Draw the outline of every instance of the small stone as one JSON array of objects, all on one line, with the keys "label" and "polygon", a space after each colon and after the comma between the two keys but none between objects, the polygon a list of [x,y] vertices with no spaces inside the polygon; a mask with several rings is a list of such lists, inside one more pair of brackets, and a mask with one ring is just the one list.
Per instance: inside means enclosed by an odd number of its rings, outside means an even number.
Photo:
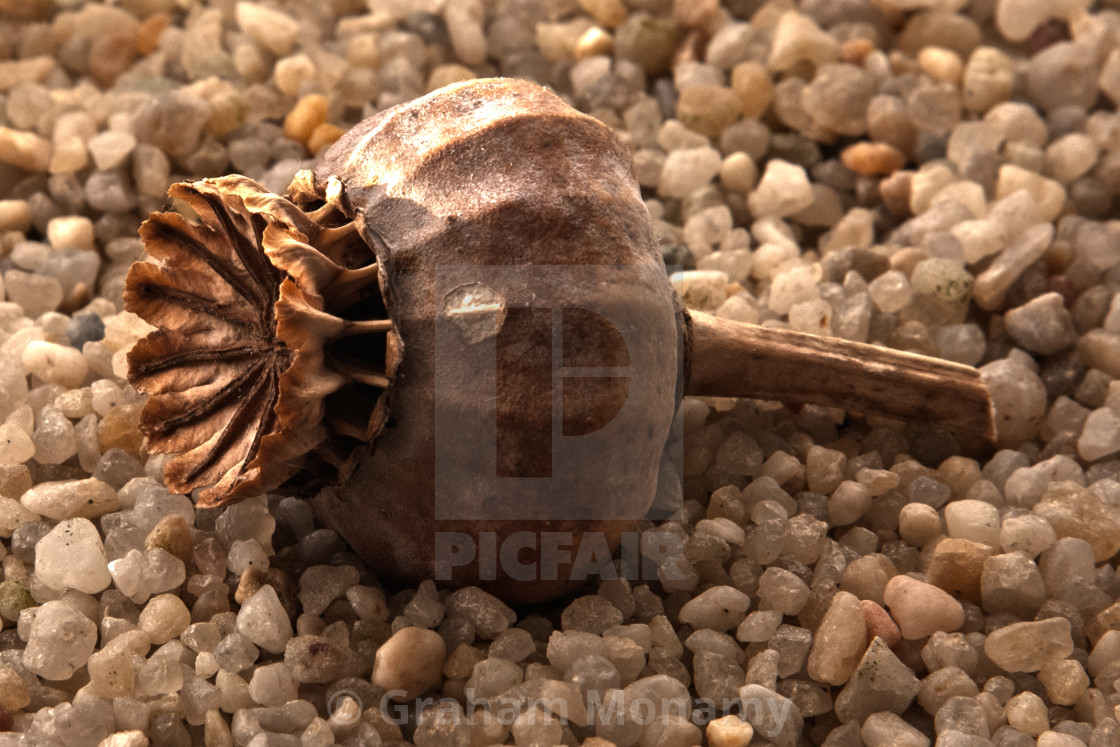
[{"label": "small stone", "polygon": [[773,98],[773,81],[765,67],[757,62],[747,61],[734,66],[731,76],[731,87],[739,96],[741,102],[743,117],[756,118],[765,113]]},{"label": "small stone", "polygon": [[1008,612],[1021,619],[1032,619],[1046,600],[1046,587],[1040,571],[1034,562],[1019,552],[992,556],[985,561],[981,581],[981,602],[984,610],[990,613]]},{"label": "small stone", "polygon": [[750,606],[750,597],[731,586],[718,586],[707,590],[685,604],[680,610],[680,620],[696,629],[708,629],[723,631],[738,626],[745,616]]},{"label": "small stone", "polygon": [[1120,451],[1120,416],[1112,408],[1103,407],[1092,411],[1086,419],[1077,443],[1078,452],[1083,459],[1090,462],[1112,455]]},{"label": "small stone", "polygon": [[1046,689],[1047,696],[1055,704],[1065,706],[1071,706],[1083,695],[1090,683],[1089,677],[1080,662],[1074,659],[1052,660],[1046,661],[1038,672],[1038,679]]},{"label": "small stone", "polygon": [[1011,698],[1004,706],[1004,712],[1009,724],[1018,731],[1032,737],[1037,737],[1049,728],[1049,716],[1046,704],[1037,694],[1028,691],[1020,693]]},{"label": "small stone", "polygon": [[728,715],[710,721],[706,727],[705,733],[710,747],[748,747],[754,735],[754,730],[750,723],[736,715]]},{"label": "small stone", "polygon": [[387,640],[377,651],[373,671],[373,683],[387,692],[395,700],[399,702],[414,699],[439,684],[446,655],[446,647],[442,638],[437,632],[421,628],[409,627],[400,630]]},{"label": "small stone", "polygon": [[190,528],[184,519],[178,514],[171,514],[161,519],[145,539],[145,548],[149,550],[160,548],[170,553],[185,563],[190,562],[192,551]]},{"label": "small stone", "polygon": [[24,666],[33,673],[49,680],[65,680],[72,676],[80,667],[84,666],[94,651],[97,639],[97,627],[95,623],[63,601],[48,601],[35,611],[22,661]]},{"label": "small stone", "polygon": [[49,587],[60,591],[71,589],[91,594],[104,590],[112,581],[100,535],[94,525],[87,518],[72,518],[61,521],[36,544],[35,561],[35,572],[40,581]]},{"label": "small stone", "polygon": [[266,585],[245,601],[237,615],[237,631],[261,648],[273,654],[284,653],[286,643],[292,637],[293,632],[290,620],[273,587]]},{"label": "small stone", "polygon": [[742,107],[740,97],[732,89],[719,85],[690,85],[678,90],[677,118],[688,127],[711,138],[718,138],[721,132],[738,119]]},{"label": "small stone", "polygon": [[37,424],[32,436],[35,449],[35,459],[41,464],[61,464],[77,453],[77,447],[73,425],[68,418],[53,406],[45,406],[38,413]]},{"label": "small stone", "polygon": [[115,169],[125,164],[135,148],[137,143],[136,139],[130,132],[110,130],[96,134],[88,141],[87,146],[97,169],[104,171]]},{"label": "small stone", "polygon": [[342,566],[311,566],[301,576],[299,582],[299,598],[304,612],[314,615],[321,615],[333,601],[344,596],[348,589],[356,585],[359,579],[358,569],[348,565]]},{"label": "small stone", "polygon": [[1120,519],[1111,501],[1107,500],[1092,489],[1086,488],[1073,481],[1058,481],[1048,485],[1041,501],[1035,506],[1033,513],[1047,521],[1053,528],[1059,538],[1074,537],[1085,541],[1091,546],[1096,562],[1103,562],[1120,550]]},{"label": "small stone", "polygon": [[937,542],[929,556],[925,577],[927,582],[952,593],[955,597],[974,602],[979,602],[981,597],[980,587],[982,571],[985,561],[994,553],[994,549],[989,545],[965,539],[947,538]]},{"label": "small stone", "polygon": [[940,630],[949,632],[957,629],[964,623],[964,612],[960,602],[938,587],[917,580],[904,575],[896,575],[889,581],[884,592],[884,601],[898,625],[902,636],[909,640],[917,640]]},{"label": "small stone", "polygon": [[1008,311],[1004,317],[1008,335],[1026,350],[1043,355],[1051,355],[1076,343],[1077,335],[1072,319],[1064,304],[1064,299],[1059,293],[1051,292],[1037,297],[1023,305]]},{"label": "small stone", "polygon": [[904,505],[899,514],[899,534],[903,540],[915,547],[923,547],[925,543],[941,534],[941,518],[936,509],[928,505],[914,502]]},{"label": "small stone", "polygon": [[286,702],[298,699],[298,687],[288,666],[282,662],[260,666],[255,670],[249,683],[249,694],[258,703],[264,706],[283,706]]},{"label": "small stone", "polygon": [[887,611],[874,601],[864,599],[860,601],[864,616],[867,633],[867,639],[881,638],[886,645],[892,649],[900,643],[902,639],[899,628]]},{"label": "small stone", "polygon": [[1052,526],[1043,517],[1030,514],[1018,516],[1010,516],[1003,520],[1000,535],[1000,546],[1006,553],[1017,552],[1023,553],[1030,558],[1034,558],[1047,549],[1054,545],[1057,540],[1057,536]]},{"label": "small stone", "polygon": [[147,634],[152,644],[159,645],[176,638],[190,625],[191,619],[190,611],[180,598],[172,594],[161,594],[148,601],[138,618],[138,627]]},{"label": "small stone", "polygon": [[1005,164],[999,169],[996,187],[996,199],[1001,200],[1022,189],[1026,189],[1037,205],[1037,217],[1043,221],[1054,221],[1061,212],[1066,200],[1066,190],[1060,183],[1013,164]]},{"label": "small stone", "polygon": [[467,587],[453,592],[444,600],[447,616],[457,615],[470,621],[479,637],[485,640],[492,640],[518,620],[513,610],[503,603],[496,597],[476,587]]},{"label": "small stone", "polygon": [[945,520],[948,537],[968,540],[984,544],[994,549],[999,547],[1000,521],[998,508],[982,501],[972,500],[959,500],[945,505]]},{"label": "small stone", "polygon": [[40,483],[29,490],[20,498],[20,502],[29,510],[56,521],[78,517],[92,519],[118,509],[119,503],[117,492],[110,486],[98,479],[91,478],[83,480],[72,480]]},{"label": "small stone", "polygon": [[47,383],[57,384],[69,389],[75,389],[82,385],[88,369],[86,361],[81,352],[71,347],[41,340],[36,340],[29,343],[23,352],[22,361],[25,370]]},{"label": "small stone", "polygon": [[0,162],[10,164],[30,172],[46,172],[51,163],[52,155],[52,146],[50,141],[39,136],[34,133],[0,126]]},{"label": "small stone", "polygon": [[826,63],[819,67],[812,81],[802,92],[802,105],[818,126],[842,135],[855,136],[864,134],[867,130],[867,108],[876,88],[873,76],[857,66],[845,63]]},{"label": "small stone", "polygon": [[31,438],[24,429],[14,423],[8,422],[0,425],[0,465],[11,466],[20,465],[32,458],[35,453],[35,446]]},{"label": "small stone", "polygon": [[1098,76],[1097,63],[1092,57],[1092,46],[1086,42],[1059,41],[1047,47],[1031,57],[1027,66],[1027,87],[1032,103],[1037,107],[1048,112],[1066,105],[1073,105],[1088,109],[1095,101],[1098,94]]},{"label": "small stone", "polygon": [[921,685],[911,669],[898,659],[881,639],[876,638],[871,643],[853,674],[837,697],[835,703],[836,716],[844,723],[865,721],[872,713],[888,712],[900,715],[908,707],[920,690]]},{"label": "small stone", "polygon": [[1038,433],[1045,415],[1046,399],[1045,386],[1036,374],[1016,360],[1002,359],[983,366],[980,370],[991,396],[996,412],[995,418],[998,436],[997,444],[1002,447],[1015,447],[1034,438]]},{"label": "small stone", "polygon": [[47,225],[47,238],[51,247],[55,249],[77,249],[91,251],[96,251],[94,224],[90,219],[83,216],[59,216],[50,220]]},{"label": "small stone", "polygon": [[580,631],[601,635],[607,630],[623,622],[623,615],[616,607],[603,597],[596,595],[586,595],[573,600],[564,610],[561,616],[561,623],[563,631]]},{"label": "small stone", "polygon": [[776,158],[768,161],[766,168],[755,190],[748,195],[748,207],[756,218],[789,216],[807,208],[814,202],[813,192],[807,175],[803,167]]},{"label": "small stone", "polygon": [[739,698],[743,704],[743,713],[757,734],[764,737],[780,747],[793,747],[798,743],[803,726],[803,718],[797,706],[789,699],[768,688],[755,684],[749,684],[739,689]]},{"label": "small stone", "polygon": [[877,712],[867,717],[862,726],[860,734],[864,745],[868,747],[929,747],[931,740],[896,714],[889,712]]},{"label": "small stone", "polygon": [[820,280],[821,269],[816,264],[802,264],[779,273],[775,277],[770,287],[768,306],[778,314],[788,314],[795,304],[815,300],[820,296],[820,289],[817,284]]},{"label": "small stone", "polygon": [[313,94],[302,97],[295,106],[284,118],[283,127],[284,136],[307,146],[312,135],[316,128],[325,123],[328,111],[328,103],[326,97],[318,94]]},{"label": "small stone", "polygon": [[998,666],[1008,673],[1038,671],[1049,660],[1064,659],[1073,652],[1070,623],[1066,618],[1056,617],[1034,622],[1013,623],[990,633],[985,641],[984,653]]},{"label": "small stone", "polygon": [[881,312],[888,313],[898,313],[909,305],[913,297],[913,292],[908,278],[905,273],[894,270],[889,270],[873,280],[868,286],[868,292],[872,301]]},{"label": "small stone", "polygon": [[710,147],[697,147],[673,150],[667,155],[661,169],[657,185],[658,193],[665,197],[684,198],[705,186],[719,173],[722,161],[719,151]]},{"label": "small stone", "polygon": [[864,612],[859,600],[849,592],[837,591],[814,636],[807,663],[807,673],[815,680],[833,685],[843,685],[855,670],[864,652],[867,641],[867,632]]},{"label": "small stone", "polygon": [[788,615],[795,615],[799,613],[809,599],[810,595],[810,590],[803,580],[789,570],[775,566],[771,566],[765,570],[759,578],[758,591],[761,608],[776,610]]},{"label": "small stone", "polygon": [[701,310],[713,310],[720,307],[727,299],[727,290],[728,278],[727,274],[721,271],[703,270],[693,270],[674,273],[670,276],[670,282],[679,297],[686,307]]},{"label": "small stone", "polygon": [[285,55],[294,45],[300,30],[299,23],[284,13],[257,3],[245,2],[238,2],[236,6],[236,20],[241,30],[256,42],[278,56]]},{"label": "small stone", "polygon": [[789,11],[782,15],[776,28],[767,63],[771,71],[786,71],[803,61],[818,65],[835,60],[839,56],[840,44],[833,36],[825,32],[809,17],[800,13]]}]

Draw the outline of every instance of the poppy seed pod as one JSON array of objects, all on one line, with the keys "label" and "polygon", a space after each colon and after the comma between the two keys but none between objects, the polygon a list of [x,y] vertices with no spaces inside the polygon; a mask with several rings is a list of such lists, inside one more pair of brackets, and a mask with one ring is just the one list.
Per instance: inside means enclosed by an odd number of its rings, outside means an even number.
[{"label": "poppy seed pod", "polygon": [[127,280],[125,306],[159,328],[135,346],[129,357],[131,382],[150,397],[140,423],[152,450],[174,454],[165,467],[166,484],[210,507],[279,487],[311,499],[320,522],[335,529],[387,580],[413,584],[426,578],[484,586],[515,604],[540,601],[567,591],[611,564],[610,554],[647,513],[657,488],[661,456],[682,393],[765,396],[845,406],[986,434],[992,430],[987,396],[975,370],[910,354],[737,324],[683,311],[668,282],[627,151],[608,128],[537,84],[494,78],[458,83],[360,122],[331,147],[314,170],[298,174],[284,199],[239,175],[174,186],[184,214],[155,213],[140,230],[153,261],[135,264]]}]

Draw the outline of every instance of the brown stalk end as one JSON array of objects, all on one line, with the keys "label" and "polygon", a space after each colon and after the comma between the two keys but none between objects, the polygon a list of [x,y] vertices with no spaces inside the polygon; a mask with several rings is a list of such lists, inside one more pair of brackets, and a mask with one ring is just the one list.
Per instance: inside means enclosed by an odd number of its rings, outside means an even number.
[{"label": "brown stalk end", "polygon": [[[135,263],[128,274],[124,307],[158,328],[129,353],[129,380],[139,391],[151,395],[140,418],[150,451],[176,455],[164,467],[168,488],[184,494],[204,487],[197,497],[199,507],[218,506],[278,487],[300,469],[304,457],[338,431],[367,441],[378,435],[387,417],[386,391],[393,377],[400,354],[399,338],[381,300],[376,262],[346,212],[337,188],[331,200],[310,211],[242,176],[173,185],[169,194],[183,203],[196,220],[174,212],[154,213],[139,231],[152,261]],[[331,397],[345,390],[352,396],[347,419],[341,423],[328,416]],[[307,176],[293,184],[293,196],[307,204]]]}]

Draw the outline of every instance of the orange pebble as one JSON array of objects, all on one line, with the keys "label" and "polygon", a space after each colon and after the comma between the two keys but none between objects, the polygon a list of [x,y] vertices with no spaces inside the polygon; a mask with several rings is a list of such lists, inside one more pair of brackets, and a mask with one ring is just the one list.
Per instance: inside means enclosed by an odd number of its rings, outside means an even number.
[{"label": "orange pebble", "polygon": [[324,95],[312,94],[302,97],[286,116],[283,123],[283,135],[306,146],[314,130],[326,121],[328,110],[328,104]]},{"label": "orange pebble", "polygon": [[850,146],[841,153],[841,160],[850,169],[862,175],[868,176],[894,173],[904,166],[906,159],[903,153],[890,144],[878,142],[863,141]]},{"label": "orange pebble", "polygon": [[158,46],[160,36],[170,23],[170,16],[165,13],[156,13],[141,22],[137,29],[136,50],[140,55],[148,55],[155,51]]},{"label": "orange pebble", "polygon": [[322,123],[316,127],[307,140],[306,147],[310,153],[315,154],[319,152],[323,149],[330,146],[344,134],[344,130],[335,125],[328,123]]},{"label": "orange pebble", "polygon": [[869,600],[861,600],[867,628],[868,642],[872,641],[876,637],[880,638],[892,649],[901,642],[901,634],[898,626],[885,609],[873,601]]}]

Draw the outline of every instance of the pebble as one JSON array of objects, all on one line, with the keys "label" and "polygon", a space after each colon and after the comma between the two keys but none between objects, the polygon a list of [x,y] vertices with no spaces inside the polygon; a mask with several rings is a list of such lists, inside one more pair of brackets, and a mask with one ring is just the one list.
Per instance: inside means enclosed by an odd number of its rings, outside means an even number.
[{"label": "pebble", "polygon": [[708,723],[705,730],[705,735],[710,747],[747,747],[753,738],[754,730],[750,723],[736,715],[727,715],[713,720]]},{"label": "pebble", "polygon": [[185,603],[178,596],[171,594],[161,594],[150,599],[140,612],[137,623],[140,629],[146,633],[150,642],[155,645],[160,645],[179,637],[191,623],[191,614]]},{"label": "pebble", "polygon": [[95,649],[97,638],[97,625],[64,601],[48,601],[35,610],[21,664],[30,672],[48,680],[66,680],[88,661]]},{"label": "pebble", "polygon": [[71,347],[41,340],[36,340],[29,343],[22,353],[22,362],[25,370],[47,383],[58,384],[68,389],[79,388],[85,379],[89,367],[81,352]]},{"label": "pebble", "polygon": [[293,631],[290,620],[273,587],[266,584],[244,602],[236,618],[237,631],[255,645],[273,654],[283,653],[288,640],[292,637]]},{"label": "pebble", "polygon": [[300,30],[299,23],[284,13],[257,3],[239,1],[236,5],[236,20],[240,29],[257,43],[275,55],[280,56],[285,55],[294,45]]},{"label": "pebble", "polygon": [[867,747],[929,747],[930,739],[897,715],[890,712],[872,713],[863,723],[860,733],[863,743]]},{"label": "pebble", "polygon": [[1045,414],[1045,386],[1034,372],[1017,361],[1004,358],[981,367],[981,373],[988,388],[996,411],[997,443],[1002,447],[1017,446],[1035,437],[1039,431]]},{"label": "pebble", "polygon": [[70,518],[61,521],[38,541],[35,556],[35,573],[39,580],[50,588],[60,591],[72,589],[89,594],[100,592],[109,586],[112,581],[100,535],[92,522],[85,518]]},{"label": "pebble", "polygon": [[905,154],[892,144],[884,142],[862,141],[845,148],[841,153],[841,159],[845,166],[859,174],[866,176],[889,175],[904,167],[907,160]]},{"label": "pebble", "polygon": [[886,712],[900,714],[905,711],[918,693],[921,686],[913,671],[895,656],[882,639],[877,638],[872,640],[851,677],[836,698],[834,711],[841,722],[864,722],[870,714]]},{"label": "pebble", "polygon": [[1103,562],[1120,550],[1120,518],[1112,506],[1114,498],[1108,498],[1093,490],[1072,481],[1058,481],[1048,485],[1041,500],[1033,509],[1034,514],[1046,520],[1060,538],[1071,537],[1081,539],[1088,543],[1097,562]]},{"label": "pebble", "polygon": [[442,668],[447,655],[446,647],[441,636],[436,632],[420,628],[408,627],[397,631],[378,649],[373,669],[373,683],[387,692],[395,701],[402,702],[416,698],[437,685],[442,680]]},{"label": "pebble", "polygon": [[77,517],[92,519],[119,509],[118,493],[110,486],[98,479],[90,478],[83,480],[72,480],[41,483],[33,487],[21,496],[20,501],[28,510],[56,521]]},{"label": "pebble", "polygon": [[814,636],[807,662],[807,672],[812,679],[832,685],[843,685],[855,670],[865,650],[868,636],[864,612],[859,599],[848,592],[837,591]]},{"label": "pebble", "polygon": [[990,633],[984,642],[984,653],[999,667],[1009,673],[1038,671],[1047,660],[1059,660],[1068,657],[1073,651],[1070,622],[1061,616],[1038,621],[1013,623]]},{"label": "pebble", "polygon": [[902,575],[896,575],[888,582],[882,598],[897,624],[904,639],[912,640],[921,639],[937,631],[954,631],[964,623],[964,612],[960,603],[946,592],[930,584]]},{"label": "pebble", "polygon": [[1071,315],[1065,307],[1064,298],[1058,293],[1052,292],[1043,294],[1018,307],[1008,310],[1004,316],[1007,333],[1014,341],[1028,351],[1042,355],[1052,355],[1075,344],[1078,338]]},{"label": "pebble", "polygon": [[1092,411],[1086,419],[1077,442],[1078,454],[1085,460],[1090,462],[1110,456],[1120,451],[1120,415],[1110,408],[1104,407]]},{"label": "pebble", "polygon": [[657,184],[658,194],[671,198],[685,198],[708,184],[719,172],[722,161],[719,151],[710,147],[695,147],[674,150],[667,155],[661,169]]},{"label": "pebble", "polygon": [[768,68],[773,71],[786,71],[803,61],[818,65],[835,60],[839,56],[840,44],[832,35],[826,33],[808,16],[792,11],[782,14],[775,31],[767,63]]},{"label": "pebble", "polygon": [[681,621],[696,629],[708,629],[723,631],[736,627],[741,623],[750,607],[750,597],[737,589],[729,586],[717,586],[703,592],[688,602],[681,608],[679,616]]},{"label": "pebble", "polygon": [[0,162],[12,165],[31,172],[46,172],[51,164],[53,151],[51,142],[33,133],[14,129],[7,127],[0,127]]},{"label": "pebble", "polygon": [[780,159],[770,159],[757,186],[748,196],[747,202],[752,214],[757,218],[790,216],[810,206],[813,201],[813,192],[806,173],[803,167]]}]

